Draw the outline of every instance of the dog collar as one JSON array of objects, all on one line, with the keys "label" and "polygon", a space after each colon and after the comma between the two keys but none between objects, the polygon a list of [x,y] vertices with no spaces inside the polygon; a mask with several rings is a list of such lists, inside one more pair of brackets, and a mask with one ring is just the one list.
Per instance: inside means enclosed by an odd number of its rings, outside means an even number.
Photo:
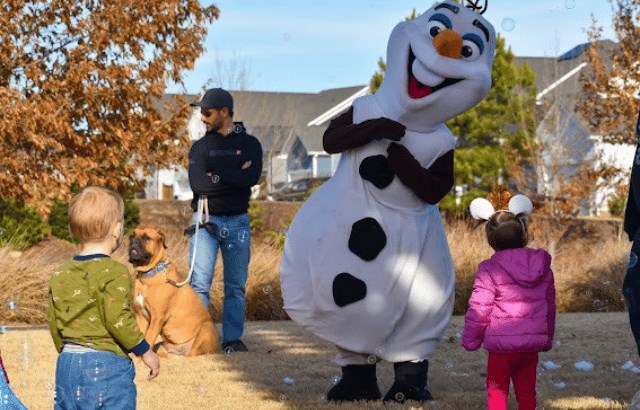
[{"label": "dog collar", "polygon": [[164,270],[169,266],[169,262],[165,262],[158,265],[152,269],[148,271],[143,273],[142,277],[150,277]]}]

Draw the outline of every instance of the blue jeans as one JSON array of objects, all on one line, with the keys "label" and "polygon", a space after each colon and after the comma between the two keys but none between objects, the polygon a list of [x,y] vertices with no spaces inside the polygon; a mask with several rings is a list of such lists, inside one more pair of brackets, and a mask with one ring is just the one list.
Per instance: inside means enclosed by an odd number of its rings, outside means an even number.
[{"label": "blue jeans", "polygon": [[0,409],[27,410],[27,409],[17,397],[12,390],[7,382],[4,370],[0,365]]},{"label": "blue jeans", "polygon": [[100,408],[126,410],[136,408],[136,387],[134,383],[135,369],[131,359],[119,356],[114,353],[104,351],[78,352],[68,352],[64,351],[58,355],[56,371],[56,384],[54,410],[81,409],[93,409]]},{"label": "blue jeans", "polygon": [[[240,339],[243,335],[245,315],[245,287],[247,279],[250,256],[250,245],[251,239],[249,214],[245,213],[240,215],[230,216],[224,216],[210,215],[208,220],[217,226],[217,232],[214,236],[201,226],[197,232],[198,236],[194,267],[190,283],[208,310],[210,300],[210,291],[213,280],[215,266],[219,249],[221,250],[223,265],[224,299],[223,305],[222,324],[223,343],[229,341]],[[189,256],[190,264],[193,259],[196,234],[190,238]],[[197,223],[197,214],[193,214],[192,224]]]},{"label": "blue jeans", "polygon": [[635,235],[630,253],[630,259],[627,271],[623,283],[622,289],[624,298],[628,309],[629,321],[633,336],[640,356],[640,263],[638,263],[638,256],[640,256],[640,228]]}]

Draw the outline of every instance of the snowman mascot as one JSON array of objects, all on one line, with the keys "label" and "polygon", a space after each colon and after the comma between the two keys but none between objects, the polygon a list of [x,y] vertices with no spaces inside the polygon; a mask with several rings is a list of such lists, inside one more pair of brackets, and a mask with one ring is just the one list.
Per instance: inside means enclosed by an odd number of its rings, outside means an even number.
[{"label": "snowman mascot", "polygon": [[384,401],[433,400],[427,388],[428,359],[447,327],[453,312],[455,272],[437,203],[451,190],[454,181],[453,166],[456,139],[443,123],[478,104],[489,93],[496,38],[494,28],[475,9],[477,1],[468,8],[451,0],[436,4],[415,20],[399,23],[391,32],[387,50],[387,68],[383,82],[375,94],[357,98],[349,110],[331,122],[323,137],[324,149],[330,153],[343,153],[334,176],[316,190],[297,213],[287,233],[280,270],[284,308],[293,320],[316,335],[334,344],[339,349],[335,362],[342,367],[342,378],[327,394],[327,401],[378,400],[381,396],[376,377],[376,364],[380,359],[394,364],[394,383],[384,397]]}]

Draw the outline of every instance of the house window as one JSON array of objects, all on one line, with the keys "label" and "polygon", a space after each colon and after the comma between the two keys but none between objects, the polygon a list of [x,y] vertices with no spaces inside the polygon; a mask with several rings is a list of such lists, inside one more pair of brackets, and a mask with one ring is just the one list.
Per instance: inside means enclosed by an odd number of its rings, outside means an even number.
[{"label": "house window", "polygon": [[315,158],[316,162],[316,166],[315,173],[314,177],[319,178],[326,178],[332,176],[332,162],[330,156],[318,156]]}]

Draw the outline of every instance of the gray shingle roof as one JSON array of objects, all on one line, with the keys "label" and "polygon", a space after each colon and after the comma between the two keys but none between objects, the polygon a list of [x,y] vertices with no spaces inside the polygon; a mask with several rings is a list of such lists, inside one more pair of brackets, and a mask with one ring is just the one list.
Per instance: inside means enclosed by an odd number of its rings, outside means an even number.
[{"label": "gray shingle roof", "polygon": [[[576,111],[576,107],[582,98],[586,98],[582,88],[581,77],[589,72],[590,68],[588,64],[587,52],[592,43],[584,43],[576,46],[558,57],[515,57],[515,63],[520,66],[526,63],[532,68],[536,76],[536,85],[540,102],[544,108],[540,114],[545,115],[550,106],[562,107],[572,111]],[[618,44],[610,40],[603,40],[600,44],[602,57],[606,65],[610,67],[612,62],[610,57],[612,53],[619,49]]]},{"label": "gray shingle roof", "polygon": [[[322,152],[322,136],[329,121],[316,126],[306,125],[311,121],[360,91],[365,85],[331,89],[315,93],[266,92],[260,91],[230,91],[234,98],[235,111],[234,120],[243,122],[248,131],[259,139],[263,145],[264,150],[282,151],[284,147],[293,143],[296,138],[302,142],[308,152]],[[532,68],[536,76],[536,84],[539,95],[547,90],[539,99],[546,106],[541,113],[542,117],[549,105],[561,102],[564,108],[575,109],[575,105],[583,95],[580,83],[580,73],[589,68],[583,65],[586,61],[586,51],[591,44],[587,43],[577,46],[558,57],[515,57],[515,63],[520,66],[526,63]],[[601,42],[604,51],[603,56],[608,59],[612,51],[617,50],[619,45],[609,40],[605,40]],[[200,95],[182,95],[187,103],[200,100]],[[163,102],[173,102],[175,95],[169,94],[163,98]]]},{"label": "gray shingle roof", "polygon": [[[272,149],[277,152],[282,150],[285,145],[290,144],[297,137],[305,146],[308,152],[323,151],[322,144],[322,135],[327,125],[307,127],[307,123],[351,96],[360,90],[365,86],[355,86],[326,90],[316,93],[264,92],[258,91],[230,91],[234,99],[234,120],[243,122],[249,133],[257,137],[261,142],[265,151]],[[184,95],[183,97],[187,103],[200,100],[200,95]],[[172,101],[175,95],[167,95],[164,100]]]}]

